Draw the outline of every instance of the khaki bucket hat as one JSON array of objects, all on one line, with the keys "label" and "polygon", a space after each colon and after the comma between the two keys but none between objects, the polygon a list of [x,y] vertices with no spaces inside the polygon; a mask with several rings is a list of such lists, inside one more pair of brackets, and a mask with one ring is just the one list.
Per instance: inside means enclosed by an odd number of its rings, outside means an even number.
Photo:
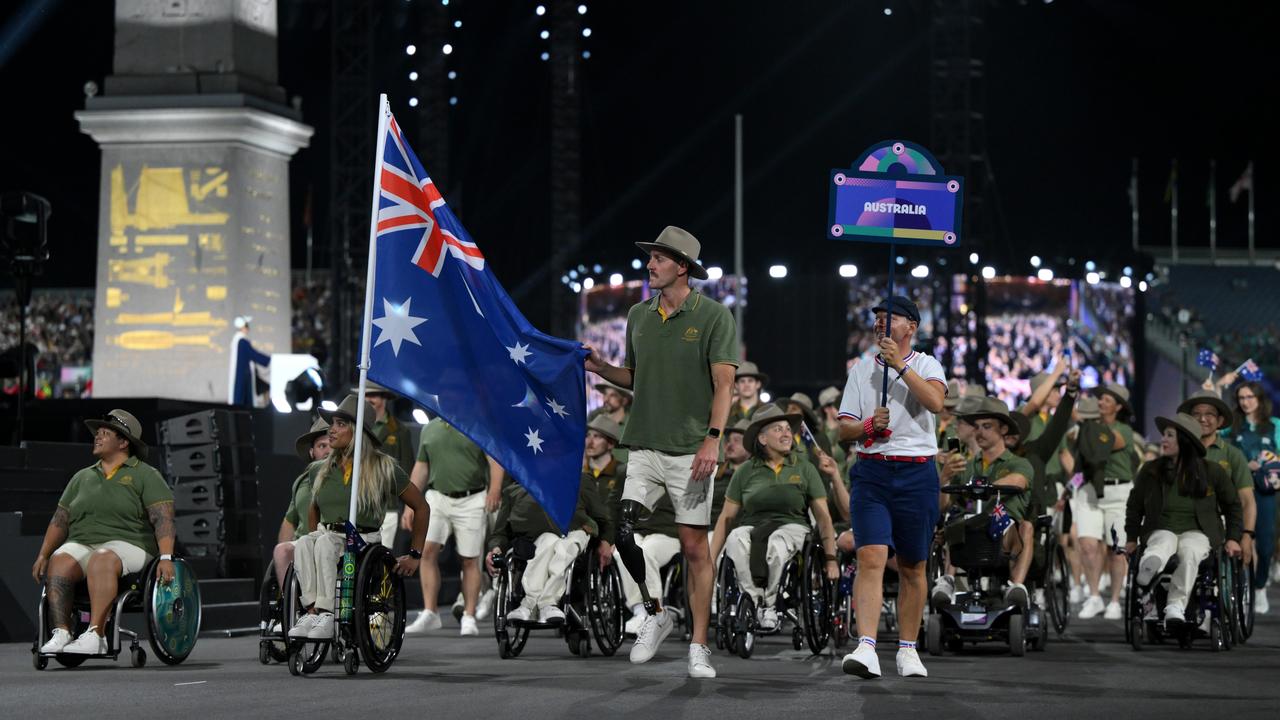
[{"label": "khaki bucket hat", "polygon": [[678,259],[687,262],[690,276],[704,280],[708,278],[707,272],[698,262],[700,251],[700,242],[690,233],[675,226],[667,226],[660,234],[656,240],[651,242],[636,242],[636,246],[645,251],[658,250],[672,255]]}]

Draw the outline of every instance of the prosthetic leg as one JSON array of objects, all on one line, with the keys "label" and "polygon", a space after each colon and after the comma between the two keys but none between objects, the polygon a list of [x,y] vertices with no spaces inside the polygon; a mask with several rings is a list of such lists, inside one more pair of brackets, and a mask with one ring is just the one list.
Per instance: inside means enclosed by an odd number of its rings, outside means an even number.
[{"label": "prosthetic leg", "polygon": [[636,543],[634,536],[634,528],[650,511],[642,504],[633,500],[623,500],[621,504],[620,523],[618,530],[616,547],[626,568],[638,586],[644,608],[649,615],[656,615],[660,609],[659,605],[649,594],[646,584],[646,565],[642,549]]}]

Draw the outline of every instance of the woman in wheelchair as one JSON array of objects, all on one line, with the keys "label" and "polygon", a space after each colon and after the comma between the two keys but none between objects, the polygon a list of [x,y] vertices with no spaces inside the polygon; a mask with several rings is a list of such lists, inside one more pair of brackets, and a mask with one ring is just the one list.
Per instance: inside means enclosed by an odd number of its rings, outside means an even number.
[{"label": "woman in wheelchair", "polygon": [[[293,639],[330,640],[335,636],[334,593],[339,558],[343,555],[351,492],[350,484],[354,465],[355,433],[358,399],[349,394],[335,411],[320,411],[330,423],[328,434],[331,453],[329,458],[312,463],[308,469],[313,491],[309,512],[310,524],[315,530],[299,538],[294,546],[294,566],[301,590],[302,603],[309,611],[300,617],[288,634]],[[414,521],[409,553],[397,559],[394,572],[405,577],[416,573],[425,539],[429,509],[421,493],[392,458],[379,450],[379,442],[373,428],[374,410],[366,401],[364,411],[364,437],[360,459],[360,483],[355,527],[365,543],[381,543],[380,527],[386,512],[399,499],[414,511]]]},{"label": "woman in wheelchair", "polygon": [[[285,573],[293,560],[295,543],[299,538],[308,534],[314,529],[309,523],[312,489],[312,479],[309,468],[295,479],[290,492],[290,501],[278,532],[277,543],[273,552],[273,563],[278,583],[283,586]],[[298,456],[308,464],[326,459],[331,451],[328,434],[329,423],[322,418],[318,418],[313,421],[310,431],[298,437],[295,443],[295,449]]]},{"label": "woman in wheelchair", "polygon": [[[580,482],[578,502],[568,533],[562,536],[536,500],[519,484],[509,481],[504,485],[501,503],[490,538],[490,550],[486,557],[486,566],[491,575],[497,575],[494,559],[499,558],[509,548],[517,548],[517,554],[527,561],[521,580],[524,595],[519,606],[507,613],[507,620],[551,624],[564,623],[565,615],[559,604],[566,588],[566,578],[576,559],[586,547],[591,537],[611,538],[615,532],[611,513],[599,495],[595,483]],[[612,558],[612,546],[602,541],[597,549],[601,566],[607,566]]]},{"label": "woman in wheelchair", "polygon": [[[1241,552],[1240,540],[1243,533],[1243,511],[1234,486],[1226,472],[1216,463],[1206,462],[1198,421],[1189,415],[1180,412],[1172,418],[1156,417],[1156,424],[1161,432],[1161,458],[1141,467],[1126,505],[1126,534],[1128,538],[1141,538],[1143,545],[1136,579],[1139,586],[1145,587],[1158,577],[1175,553],[1180,563],[1173,573],[1166,601],[1164,618],[1166,626],[1183,624],[1189,596],[1200,565],[1214,549],[1223,548],[1230,557],[1238,557]],[[1132,557],[1138,545],[1131,539],[1124,549]]]},{"label": "woman in wheelchair", "polygon": [[[123,576],[142,571],[155,555],[161,556],[155,570],[160,582],[171,583],[175,570],[171,559],[175,537],[173,494],[157,470],[144,462],[147,450],[138,420],[128,412],[116,408],[103,419],[85,421],[94,434],[93,453],[98,461],[73,475],[59,501],[32,569],[33,579],[45,581],[52,637],[40,648],[40,652],[101,656],[109,651],[104,633]],[[87,580],[91,608],[90,627],[76,639],[71,639],[72,609],[77,584]]]},{"label": "woman in wheelchair", "polygon": [[[784,414],[775,404],[756,413],[743,438],[744,446],[750,449],[752,457],[735,472],[726,491],[724,506],[715,527],[712,557],[718,557],[722,548],[733,563],[736,577],[744,592],[757,601],[760,628],[766,631],[778,628],[776,604],[782,573],[787,562],[802,549],[810,530],[808,512],[816,519],[825,558],[825,573],[830,580],[835,581],[839,575],[833,526],[823,483],[813,465],[794,449],[794,438],[800,427],[800,414]],[[756,577],[766,580],[764,591],[759,586]],[[736,519],[737,526],[731,533],[725,531]]]}]

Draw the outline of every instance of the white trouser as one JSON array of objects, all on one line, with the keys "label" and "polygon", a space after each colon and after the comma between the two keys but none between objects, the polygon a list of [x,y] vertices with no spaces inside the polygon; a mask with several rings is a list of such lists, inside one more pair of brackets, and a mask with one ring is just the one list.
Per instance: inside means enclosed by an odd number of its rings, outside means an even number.
[{"label": "white trouser", "polygon": [[769,536],[765,557],[768,568],[767,586],[763,593],[755,583],[750,566],[752,526],[740,526],[731,531],[726,539],[725,556],[734,563],[737,580],[743,591],[759,601],[763,598],[762,607],[774,607],[784,566],[802,547],[810,527],[797,523],[782,525]]},{"label": "white trouser", "polygon": [[1167,530],[1152,531],[1143,554],[1159,559],[1161,570],[1166,565],[1171,557],[1176,553],[1180,561],[1178,567],[1173,571],[1166,604],[1186,608],[1187,599],[1196,577],[1200,563],[1209,556],[1211,545],[1206,535],[1199,531],[1188,531],[1177,535]]},{"label": "white trouser", "polygon": [[[294,567],[299,581],[303,607],[313,605],[319,610],[331,612],[334,607],[334,592],[337,575],[337,566],[345,545],[345,533],[321,528],[298,539],[294,547]],[[381,535],[377,532],[360,535],[367,543],[379,543]]]},{"label": "white trouser", "polygon": [[379,531],[382,545],[390,549],[394,547],[394,542],[399,524],[399,513],[396,511],[388,511],[385,515]]},{"label": "white trouser", "polygon": [[[637,545],[642,549],[645,565],[645,586],[651,599],[662,602],[662,584],[661,569],[681,551],[680,539],[662,534],[645,535],[637,532],[633,536]],[[639,586],[625,568],[621,568],[620,574],[628,608],[643,602]],[[620,556],[615,550],[615,562],[621,562]]]},{"label": "white trouser", "polygon": [[553,533],[542,533],[535,541],[535,555],[527,564],[521,581],[526,594],[525,601],[526,606],[546,607],[557,604],[567,588],[567,575],[575,560],[586,546],[589,538],[585,531],[575,530],[562,537]]}]

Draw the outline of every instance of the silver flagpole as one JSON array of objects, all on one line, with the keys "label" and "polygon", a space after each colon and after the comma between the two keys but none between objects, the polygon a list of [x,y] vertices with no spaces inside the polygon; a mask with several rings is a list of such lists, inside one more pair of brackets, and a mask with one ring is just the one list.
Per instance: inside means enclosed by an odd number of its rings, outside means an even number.
[{"label": "silver flagpole", "polygon": [[1255,192],[1256,184],[1254,178],[1254,165],[1250,160],[1247,170],[1249,174],[1248,201],[1248,250],[1250,262],[1254,262],[1255,256]]},{"label": "silver flagpole", "polygon": [[1178,192],[1177,159],[1172,160],[1171,177],[1171,256],[1174,263],[1178,263]]},{"label": "silver flagpole", "polygon": [[358,398],[354,446],[354,451],[348,519],[352,527],[358,527],[357,518],[359,489],[365,408],[367,373],[370,366],[370,334],[374,297],[374,279],[376,263],[376,243],[381,167],[390,112],[388,98],[382,93],[379,101],[378,130],[374,163],[369,240],[369,245],[360,361],[358,365],[359,373]]},{"label": "silver flagpole", "polygon": [[1211,262],[1216,263],[1216,232],[1217,228],[1216,205],[1216,160],[1210,159],[1210,170],[1208,196],[1209,222],[1209,238]]}]

